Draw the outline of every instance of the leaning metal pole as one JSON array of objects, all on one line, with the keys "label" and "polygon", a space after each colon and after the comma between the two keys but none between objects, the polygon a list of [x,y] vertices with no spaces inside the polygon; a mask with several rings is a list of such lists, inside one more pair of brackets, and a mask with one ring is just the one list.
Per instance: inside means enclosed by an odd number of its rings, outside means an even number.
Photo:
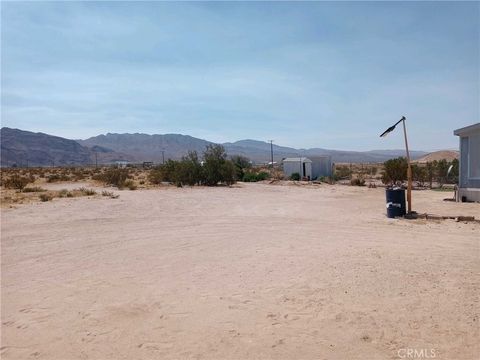
[{"label": "leaning metal pole", "polygon": [[407,134],[406,128],[405,119],[403,120],[403,124],[405,143],[406,148],[407,164],[408,164],[407,171],[407,178],[408,182],[407,193],[408,211],[407,214],[410,214],[412,210],[412,199],[411,195],[412,187],[412,174],[410,158],[408,145]]}]

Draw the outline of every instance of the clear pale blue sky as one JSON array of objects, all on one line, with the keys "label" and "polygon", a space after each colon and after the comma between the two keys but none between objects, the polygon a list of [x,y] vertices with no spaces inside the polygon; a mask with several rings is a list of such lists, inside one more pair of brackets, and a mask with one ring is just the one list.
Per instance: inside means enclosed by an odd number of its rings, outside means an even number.
[{"label": "clear pale blue sky", "polygon": [[273,139],[280,145],[356,150],[403,147],[402,133],[398,131],[384,139],[377,136],[403,115],[407,116],[411,148],[426,150],[457,147],[458,139],[452,135],[453,129],[480,121],[479,92],[479,50],[480,6],[478,2],[304,2],[246,3],[72,2],[2,2],[2,54],[2,125],[74,138],[83,138],[109,132],[181,133],[220,142],[250,138],[262,140]]}]

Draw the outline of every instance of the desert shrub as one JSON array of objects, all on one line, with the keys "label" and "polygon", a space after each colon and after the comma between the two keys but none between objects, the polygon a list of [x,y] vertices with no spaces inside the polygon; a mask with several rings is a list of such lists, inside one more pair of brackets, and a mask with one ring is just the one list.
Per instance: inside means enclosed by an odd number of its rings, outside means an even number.
[{"label": "desert shrub", "polygon": [[457,184],[458,183],[459,175],[459,161],[458,159],[454,159],[450,164],[453,166],[451,171],[449,175],[448,176],[448,182],[451,183]]},{"label": "desert shrub", "polygon": [[223,177],[222,172],[222,168],[226,160],[226,153],[224,147],[221,145],[215,144],[207,145],[206,149],[204,152],[204,166],[205,184],[209,186],[216,186],[220,182],[221,182]]},{"label": "desert shrub", "polygon": [[340,180],[350,178],[352,174],[352,171],[349,166],[343,165],[336,165],[335,168],[334,179],[336,180]]},{"label": "desert shrub", "polygon": [[130,190],[135,190],[137,189],[137,185],[133,182],[135,181],[129,179],[125,181],[124,186],[128,188]]},{"label": "desert shrub", "polygon": [[221,181],[227,185],[231,185],[235,183],[236,179],[236,168],[233,162],[228,160],[222,164],[221,171],[221,177],[222,175]]},{"label": "desert shrub", "polygon": [[24,176],[17,175],[13,175],[5,180],[3,184],[5,188],[12,189],[23,190],[26,186],[28,183],[32,182],[32,179],[28,177]]},{"label": "desert shrub", "polygon": [[50,183],[62,181],[66,181],[70,180],[70,177],[65,174],[52,174],[47,177],[47,182]]},{"label": "desert shrub", "polygon": [[328,176],[320,176],[317,180],[317,181],[330,184],[334,184],[334,179]]},{"label": "desert shrub", "polygon": [[49,194],[40,194],[39,197],[39,199],[43,202],[49,201],[53,199],[53,196]]},{"label": "desert shrub", "polygon": [[413,180],[417,182],[419,186],[423,187],[428,180],[428,173],[426,167],[420,165],[414,164],[410,167],[412,167],[412,176]]},{"label": "desert shrub", "polygon": [[21,191],[25,193],[36,192],[43,192],[47,191],[47,190],[37,186],[33,187],[26,187]]},{"label": "desert shrub", "polygon": [[73,172],[73,177],[75,181],[77,181],[82,180],[86,178],[86,174],[82,171],[81,170]]},{"label": "desert shrub", "polygon": [[129,169],[111,168],[102,173],[92,176],[93,179],[103,182],[106,185],[111,185],[115,186],[120,189],[125,188],[125,183],[129,177]]},{"label": "desert shrub", "polygon": [[148,179],[150,183],[155,184],[159,184],[163,182],[174,182],[175,169],[177,162],[170,159],[164,164],[151,169],[148,175]]},{"label": "desert shrub", "polygon": [[88,196],[95,195],[96,193],[96,191],[92,189],[84,188],[86,187],[82,187],[78,189],[80,190],[79,191],[85,195]]},{"label": "desert shrub", "polygon": [[406,158],[402,157],[398,157],[400,158],[391,159],[384,162],[384,170],[382,176],[382,181],[384,184],[395,183],[398,181],[404,181],[407,177],[407,168],[408,166]]},{"label": "desert shrub", "polygon": [[104,190],[103,192],[102,190],[102,196],[109,197],[113,199],[115,199],[119,197],[119,195],[109,191]]},{"label": "desert shrub", "polygon": [[203,183],[204,179],[204,172],[196,151],[190,151],[187,155],[183,157],[181,161],[176,163],[175,168],[173,179],[173,182],[177,184],[177,186],[186,185],[194,186],[194,185]]},{"label": "desert shrub", "polygon": [[442,187],[447,181],[447,174],[449,166],[449,164],[445,159],[441,159],[443,160],[438,161],[437,166],[437,180]]},{"label": "desert shrub", "polygon": [[352,179],[350,183],[351,183],[352,186],[365,186],[365,180],[362,178],[356,178]]},{"label": "desert shrub", "polygon": [[293,173],[292,173],[290,177],[290,180],[299,181],[300,179],[300,174],[297,172]]},{"label": "desert shrub", "polygon": [[236,174],[236,178],[239,179],[243,179],[246,173],[246,170],[251,168],[252,166],[250,160],[246,157],[240,155],[236,155],[231,157],[231,160],[235,166]]},{"label": "desert shrub", "polygon": [[63,189],[58,192],[58,197],[62,198],[67,197],[74,197],[74,194],[66,189]]},{"label": "desert shrub", "polygon": [[257,173],[257,179],[258,181],[262,181],[267,179],[269,178],[269,174],[266,172],[262,172],[264,171]]},{"label": "desert shrub", "polygon": [[265,180],[269,177],[269,174],[266,172],[262,171],[258,173],[252,172],[251,173],[250,171],[245,173],[242,179],[242,181],[247,182],[255,182]]},{"label": "desert shrub", "polygon": [[226,154],[222,145],[208,145],[203,155],[204,159],[203,166],[195,150],[190,152],[179,161],[168,160],[165,164],[154,168],[149,172],[148,179],[151,184],[159,184],[163,182],[170,182],[178,186],[189,185],[198,185],[202,184],[210,186],[214,186],[221,182],[229,185],[234,183],[236,179],[236,171],[234,163],[226,159]]}]

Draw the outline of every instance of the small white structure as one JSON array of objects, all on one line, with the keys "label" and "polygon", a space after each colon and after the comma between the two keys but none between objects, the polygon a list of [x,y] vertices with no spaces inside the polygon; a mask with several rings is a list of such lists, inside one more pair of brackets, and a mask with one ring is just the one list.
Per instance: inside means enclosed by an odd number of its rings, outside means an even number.
[{"label": "small white structure", "polygon": [[320,178],[321,177],[332,177],[333,175],[333,169],[332,165],[331,156],[313,156],[315,157],[310,157],[310,158],[312,162],[312,180],[315,180]]},{"label": "small white structure", "polygon": [[129,162],[127,161],[120,160],[115,162],[115,165],[120,168],[126,168]]},{"label": "small white structure", "polygon": [[300,177],[303,178],[312,179],[312,161],[305,157],[300,157],[296,158],[286,158],[282,160],[283,166],[283,170],[285,177],[289,178],[294,173],[300,174]]},{"label": "small white structure", "polygon": [[480,122],[466,127],[455,130],[453,134],[460,137],[460,151],[459,174],[458,194],[457,199],[459,201],[480,201]]}]

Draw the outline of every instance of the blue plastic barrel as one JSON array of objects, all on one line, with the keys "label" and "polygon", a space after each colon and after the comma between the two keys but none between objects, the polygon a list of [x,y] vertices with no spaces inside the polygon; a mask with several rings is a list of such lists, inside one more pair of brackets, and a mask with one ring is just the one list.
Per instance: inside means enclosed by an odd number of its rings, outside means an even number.
[{"label": "blue plastic barrel", "polygon": [[387,218],[403,217],[406,213],[405,190],[400,188],[386,188],[386,196]]}]

